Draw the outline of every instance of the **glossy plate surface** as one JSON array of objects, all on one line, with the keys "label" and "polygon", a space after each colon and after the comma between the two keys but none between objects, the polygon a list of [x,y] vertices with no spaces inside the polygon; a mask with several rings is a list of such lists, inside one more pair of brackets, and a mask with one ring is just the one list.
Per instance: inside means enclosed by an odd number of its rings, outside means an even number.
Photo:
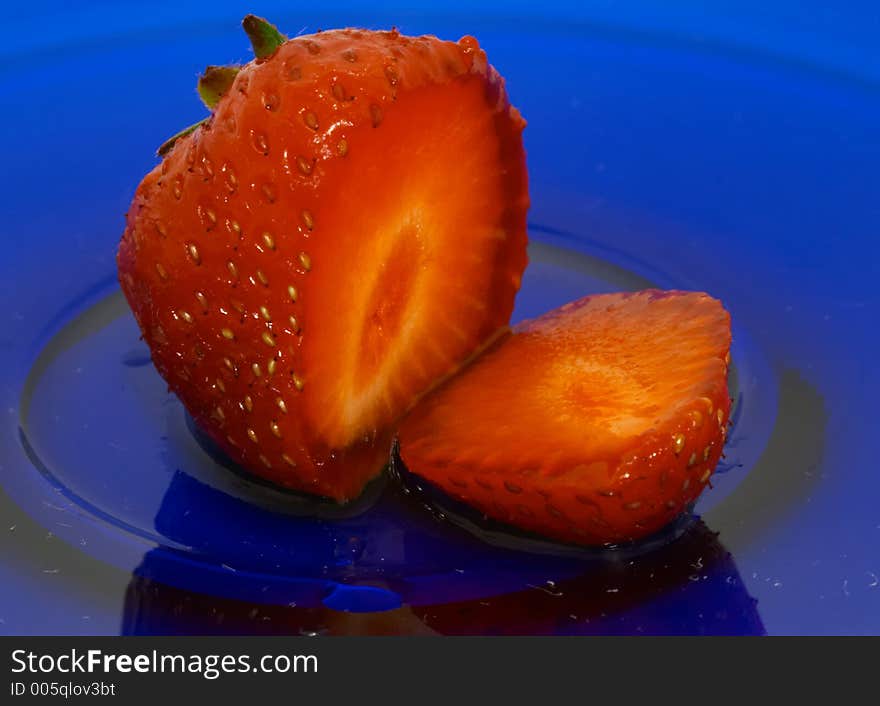
[{"label": "glossy plate surface", "polygon": [[704,290],[722,299],[734,318],[734,421],[723,465],[695,512],[648,543],[603,554],[560,547],[490,526],[402,474],[374,484],[359,503],[342,511],[269,488],[239,475],[201,438],[155,372],[115,283],[113,257],[130,195],[163,138],[200,117],[192,78],[205,63],[247,58],[246,43],[233,20],[164,26],[97,40],[85,30],[52,47],[38,47],[2,70],[0,102],[11,139],[1,180],[5,217],[0,275],[0,514],[0,633],[272,632],[277,633],[880,633],[880,532],[873,415],[878,383],[878,181],[880,90],[868,79],[750,53],[573,23],[524,26],[510,20],[322,15],[298,20],[282,13],[272,18],[291,32],[343,24],[400,25],[403,32],[478,35],[526,118],[532,199],[532,258],[514,318],[529,317],[587,293],[657,286]]}]

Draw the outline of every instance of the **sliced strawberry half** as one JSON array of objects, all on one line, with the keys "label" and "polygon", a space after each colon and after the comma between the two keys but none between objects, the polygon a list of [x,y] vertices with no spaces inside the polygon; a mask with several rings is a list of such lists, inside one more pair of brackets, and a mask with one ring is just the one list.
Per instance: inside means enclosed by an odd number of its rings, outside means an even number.
[{"label": "sliced strawberry half", "polygon": [[243,67],[210,67],[200,82],[200,93],[213,111],[211,117],[163,145],[164,160],[139,185],[118,253],[120,280],[159,370],[196,420],[234,459],[257,474],[288,486],[342,500],[353,497],[385,465],[396,421],[424,393],[506,329],[526,259],[527,183],[521,133],[525,123],[508,101],[503,82],[472,37],[457,42],[351,29],[324,32],[288,41],[266,22],[250,17],[245,22],[258,59]]},{"label": "sliced strawberry half", "polygon": [[703,491],[721,454],[730,408],[727,384],[730,317],[718,301],[702,293],[648,291],[587,297],[521,325],[462,373],[424,399],[405,420],[399,432],[400,456],[408,468],[491,517],[565,542],[603,544],[636,540],[664,527]]}]

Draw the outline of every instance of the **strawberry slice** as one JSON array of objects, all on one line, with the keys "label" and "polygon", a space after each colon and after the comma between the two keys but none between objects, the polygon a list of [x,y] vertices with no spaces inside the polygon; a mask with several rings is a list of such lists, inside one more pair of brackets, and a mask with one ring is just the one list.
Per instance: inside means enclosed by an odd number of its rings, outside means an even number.
[{"label": "strawberry slice", "polygon": [[401,458],[409,469],[495,519],[566,542],[596,545],[636,540],[662,528],[695,500],[708,482],[722,450],[730,408],[727,384],[730,317],[718,301],[702,293],[652,291],[586,297],[521,325],[466,370],[424,399],[402,424],[399,434]]},{"label": "strawberry slice", "polygon": [[527,180],[521,134],[525,122],[509,103],[503,82],[473,38],[448,43],[435,38],[348,29],[286,39],[265,21],[249,16],[244,22],[258,58],[244,67],[209,67],[199,84],[200,95],[213,112],[208,119],[179,133],[160,149],[165,158],[138,187],[118,253],[120,280],[159,371],[199,424],[237,461],[255,473],[281,484],[343,501],[354,496],[386,464],[395,423],[418,398],[506,329],[526,259]]}]

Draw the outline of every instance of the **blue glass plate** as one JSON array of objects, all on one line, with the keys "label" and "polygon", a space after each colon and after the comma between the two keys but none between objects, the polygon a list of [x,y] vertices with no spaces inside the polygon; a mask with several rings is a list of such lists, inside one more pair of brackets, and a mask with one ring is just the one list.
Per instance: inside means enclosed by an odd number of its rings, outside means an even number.
[{"label": "blue glass plate", "polygon": [[[396,22],[406,33],[477,34],[526,117],[532,200],[531,258],[514,318],[529,317],[588,293],[656,287],[705,290],[722,299],[733,315],[733,427],[714,486],[688,515],[645,543],[602,552],[560,546],[486,522],[395,467],[354,505],[341,508],[276,489],[244,476],[203,439],[156,373],[115,282],[114,253],[131,193],[163,138],[200,117],[192,78],[205,63],[248,58],[233,12],[223,22],[163,24],[98,36],[85,24],[54,45],[28,48],[0,71],[0,106],[9,125],[2,185],[5,223],[0,271],[0,513],[0,633],[407,633],[475,634],[684,633],[880,633],[880,518],[872,417],[878,386],[877,261],[880,92],[870,79],[762,55],[591,26],[405,15]],[[281,12],[273,18],[290,31],[348,24],[388,26],[397,18],[323,15],[298,20]]]}]

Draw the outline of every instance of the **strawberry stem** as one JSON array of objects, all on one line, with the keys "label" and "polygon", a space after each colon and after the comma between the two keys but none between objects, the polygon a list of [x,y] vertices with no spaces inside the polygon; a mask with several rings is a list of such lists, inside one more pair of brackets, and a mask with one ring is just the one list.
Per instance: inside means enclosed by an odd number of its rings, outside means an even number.
[{"label": "strawberry stem", "polygon": [[208,118],[206,118],[198,122],[185,128],[168,139],[158,148],[157,153],[160,157],[166,155],[173,147],[177,140],[195,131],[198,127],[207,122]]},{"label": "strawberry stem", "polygon": [[209,65],[198,80],[197,88],[199,96],[207,108],[212,109],[216,106],[222,96],[228,91],[241,68],[237,66],[217,66]]},{"label": "strawberry stem", "polygon": [[251,42],[256,58],[261,59],[269,57],[287,40],[286,36],[279,32],[277,28],[265,19],[249,14],[242,20],[242,25]]}]

